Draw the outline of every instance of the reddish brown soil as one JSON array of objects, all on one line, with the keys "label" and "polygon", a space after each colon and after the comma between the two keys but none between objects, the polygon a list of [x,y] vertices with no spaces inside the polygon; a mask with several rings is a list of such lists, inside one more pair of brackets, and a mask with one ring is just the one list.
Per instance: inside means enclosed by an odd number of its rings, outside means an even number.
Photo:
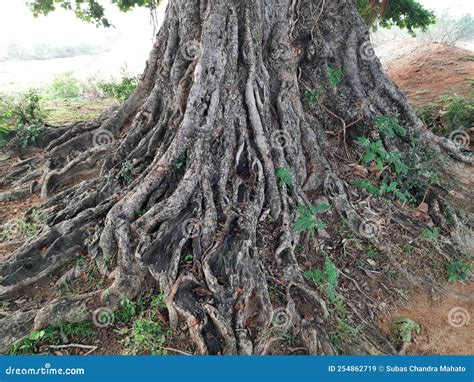
[{"label": "reddish brown soil", "polygon": [[406,94],[414,106],[418,107],[433,101],[440,96],[457,94],[466,96],[474,92],[474,52],[454,47],[433,43],[418,45],[413,51],[387,64],[385,71]]},{"label": "reddish brown soil", "polygon": [[[388,74],[406,94],[410,101],[416,108],[432,102],[441,96],[454,94],[468,96],[474,92],[474,52],[444,45],[432,43],[418,46],[410,53],[387,64],[385,69]],[[463,284],[450,285],[446,287],[456,293],[469,297],[471,301],[465,301],[452,295],[432,296],[426,291],[420,290],[412,292],[407,303],[392,311],[389,316],[380,317],[381,327],[388,328],[391,320],[397,317],[402,316],[412,319],[421,326],[421,333],[413,336],[413,342],[407,349],[407,354],[474,354],[474,333],[472,320],[466,325],[459,327],[454,327],[449,324],[448,315],[451,310],[457,308],[464,308],[470,317],[474,315],[474,282]]]},{"label": "reddish brown soil", "polygon": [[[407,303],[394,310],[387,316],[380,318],[381,325],[387,332],[391,321],[398,317],[407,317],[420,324],[421,330],[419,334],[414,334],[412,343],[407,347],[407,354],[416,355],[459,355],[474,354],[474,335],[473,324],[471,315],[474,314],[474,283],[463,284],[447,287],[456,294],[470,298],[470,302],[452,295],[433,296],[422,290],[414,292]],[[450,323],[449,313],[459,311],[460,317],[465,318],[465,325],[461,325],[462,321]]]}]

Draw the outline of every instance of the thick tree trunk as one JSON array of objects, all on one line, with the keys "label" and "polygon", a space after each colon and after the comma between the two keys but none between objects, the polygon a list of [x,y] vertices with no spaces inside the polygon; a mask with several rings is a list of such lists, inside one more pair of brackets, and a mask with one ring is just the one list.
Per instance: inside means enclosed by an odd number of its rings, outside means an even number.
[{"label": "thick tree trunk", "polygon": [[[361,149],[354,143],[356,137],[377,135],[372,116],[395,116],[408,132],[408,137],[382,138],[388,152],[407,152],[410,136],[417,134],[422,143],[463,163],[472,164],[472,158],[462,153],[458,146],[425,130],[398,88],[385,75],[370,45],[368,28],[357,14],[353,1],[295,0],[172,0],[138,88],[127,102],[94,122],[49,130],[43,140],[47,142],[46,159],[32,160],[6,179],[19,189],[29,189],[50,198],[41,210],[48,215],[47,228],[0,263],[0,296],[9,300],[55,273],[64,274],[59,283],[70,281],[78,274],[75,258],[90,257],[109,282],[105,288],[79,295],[67,295],[27,309],[18,306],[18,311],[1,320],[0,343],[2,350],[35,329],[61,321],[88,319],[100,308],[116,309],[124,297],[134,299],[152,279],[165,294],[171,326],[186,324],[197,354],[271,354],[276,339],[269,335],[275,328],[296,334],[308,354],[361,353],[392,353],[396,350],[378,330],[370,314],[381,307],[358,285],[365,275],[362,270],[341,268],[353,290],[345,297],[342,288],[338,293],[349,309],[348,319],[359,329],[349,342],[332,342],[329,334],[341,320],[323,290],[304,277],[304,263],[322,264],[330,244],[339,233],[321,228],[315,239],[294,229],[296,206],[328,201],[332,208],[326,217],[332,225],[344,218],[349,229],[389,256],[394,248],[390,241],[365,233],[367,214],[353,187],[349,186],[340,167],[345,163],[356,162]],[[449,255],[456,256],[473,243],[466,241],[462,226],[440,189],[438,194],[429,197],[444,213],[449,209],[456,224],[445,237]],[[425,226],[399,211],[392,218],[403,228],[422,230]],[[278,168],[290,168],[294,181],[280,185],[275,173]],[[336,87],[329,79],[334,68],[343,75]],[[321,93],[317,102],[307,102],[315,92]],[[76,185],[77,173],[88,179]],[[192,254],[192,267],[185,257]],[[100,167],[100,177],[92,170]]]}]

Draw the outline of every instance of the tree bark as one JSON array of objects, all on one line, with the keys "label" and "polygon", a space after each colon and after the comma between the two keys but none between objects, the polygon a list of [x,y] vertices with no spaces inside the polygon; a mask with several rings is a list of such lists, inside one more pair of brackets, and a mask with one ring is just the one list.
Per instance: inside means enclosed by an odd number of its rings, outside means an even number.
[{"label": "tree bark", "polygon": [[[350,269],[349,283],[358,287],[346,296],[339,291],[358,330],[349,342],[335,343],[330,334],[341,320],[325,293],[304,276],[305,262],[309,258],[322,265],[326,252],[322,243],[340,235],[331,228],[318,230],[316,238],[294,230],[296,206],[327,201],[331,204],[330,225],[344,218],[348,229],[363,238],[366,211],[341,170],[342,164],[357,162],[361,150],[354,140],[360,136],[378,136],[372,116],[394,116],[408,132],[406,137],[381,138],[388,152],[406,153],[410,137],[417,135],[426,147],[449,154],[456,166],[470,166],[473,159],[452,142],[427,131],[397,87],[386,77],[371,47],[368,28],[358,15],[353,1],[295,0],[171,0],[138,88],[123,105],[104,114],[99,120],[47,131],[42,140],[46,156],[24,165],[4,179],[18,189],[28,189],[49,199],[41,209],[48,217],[42,232],[0,262],[0,297],[11,299],[54,274],[63,274],[62,281],[73,279],[77,272],[76,258],[90,258],[108,281],[106,288],[56,298],[32,309],[21,309],[1,320],[0,347],[2,351],[28,333],[56,322],[90,318],[99,308],[117,309],[123,297],[134,299],[153,280],[165,294],[171,325],[176,328],[186,324],[197,354],[273,354],[274,328],[295,334],[308,354],[389,354],[397,352],[367,313],[380,309],[356,282],[367,277],[360,269]],[[457,256],[472,245],[459,218],[440,189],[429,193],[429,200],[454,217],[455,227],[444,235],[448,256]],[[400,211],[391,222],[416,234],[426,226]],[[390,256],[394,244],[375,235],[365,235],[364,241]],[[292,184],[280,184],[275,170],[288,167],[292,174]],[[334,68],[343,75],[336,87],[329,78]],[[317,102],[309,102],[308,94],[320,93]],[[276,301],[269,291],[276,291],[282,295]],[[191,253],[192,265],[184,258]]]}]

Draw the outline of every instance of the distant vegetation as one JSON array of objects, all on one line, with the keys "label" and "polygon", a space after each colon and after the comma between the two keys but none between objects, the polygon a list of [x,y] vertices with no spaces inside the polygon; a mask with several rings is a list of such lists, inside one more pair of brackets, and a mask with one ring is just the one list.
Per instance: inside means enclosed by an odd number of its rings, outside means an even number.
[{"label": "distant vegetation", "polygon": [[449,45],[454,45],[459,42],[465,42],[474,40],[474,16],[467,14],[459,18],[455,18],[446,13],[437,18],[436,23],[420,36],[424,39]]},{"label": "distant vegetation", "polygon": [[104,81],[98,78],[92,77],[85,81],[76,78],[73,72],[66,72],[56,77],[48,87],[41,89],[33,89],[18,95],[0,95],[0,148],[8,142],[10,148],[16,147],[22,149],[35,144],[42,134],[45,124],[56,126],[63,125],[83,120],[92,120],[108,108],[128,98],[135,89],[139,79],[123,70],[122,75],[119,79],[112,78],[108,81]]},{"label": "distant vegetation", "polygon": [[0,50],[0,61],[35,60],[45,60],[59,58],[74,57],[84,55],[92,55],[106,51],[102,47],[84,43],[73,45],[62,45],[58,46],[42,43],[36,44],[31,47],[28,47],[17,42],[10,42]]}]

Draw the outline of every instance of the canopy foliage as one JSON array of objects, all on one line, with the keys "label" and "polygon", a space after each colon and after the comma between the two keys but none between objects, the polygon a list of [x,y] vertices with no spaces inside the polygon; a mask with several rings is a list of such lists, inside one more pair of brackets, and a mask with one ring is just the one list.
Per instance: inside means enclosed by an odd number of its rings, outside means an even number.
[{"label": "canopy foliage", "polygon": [[[413,35],[416,28],[424,30],[435,21],[435,17],[433,13],[425,8],[415,0],[356,0],[357,6],[362,17],[372,26],[380,25],[381,27],[388,28],[395,26],[406,29]],[[106,16],[104,7],[99,0],[31,0],[28,3],[33,13],[37,16],[42,15],[46,15],[58,8],[63,8],[74,12],[78,18],[84,21],[93,23],[98,26],[109,27],[112,25]],[[159,4],[161,0],[110,0],[112,4],[116,5],[120,10],[126,12],[136,7],[148,7],[152,9],[156,8]]]}]

